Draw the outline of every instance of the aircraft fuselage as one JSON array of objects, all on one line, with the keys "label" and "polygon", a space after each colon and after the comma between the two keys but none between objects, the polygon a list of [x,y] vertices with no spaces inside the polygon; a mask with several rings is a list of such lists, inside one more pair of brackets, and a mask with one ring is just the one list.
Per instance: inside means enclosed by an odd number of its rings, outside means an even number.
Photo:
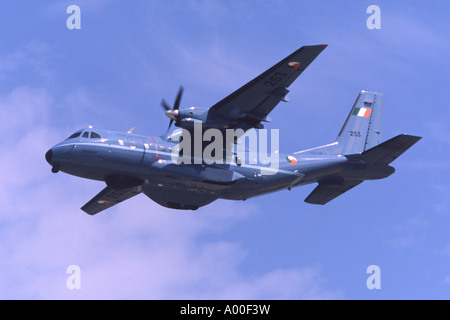
[{"label": "aircraft fuselage", "polygon": [[[279,154],[277,169],[271,169],[269,165],[243,163],[239,165],[235,162],[231,163],[209,165],[205,164],[174,164],[172,157],[172,151],[177,143],[156,137],[111,131],[86,129],[81,131],[78,137],[68,139],[56,145],[47,152],[46,159],[52,166],[54,172],[61,171],[71,175],[94,180],[103,181],[115,188],[128,187],[134,185],[143,184],[153,187],[164,186],[171,180],[190,186],[198,186],[214,190],[218,198],[238,200],[244,200],[251,197],[297,186],[316,182],[323,176],[340,172],[351,167],[357,168],[357,164],[353,164],[344,156],[316,155],[309,153],[296,157],[296,163],[289,162],[286,154]],[[90,131],[98,134],[100,138],[89,138]],[[264,174],[264,170],[276,170],[268,174]]]}]

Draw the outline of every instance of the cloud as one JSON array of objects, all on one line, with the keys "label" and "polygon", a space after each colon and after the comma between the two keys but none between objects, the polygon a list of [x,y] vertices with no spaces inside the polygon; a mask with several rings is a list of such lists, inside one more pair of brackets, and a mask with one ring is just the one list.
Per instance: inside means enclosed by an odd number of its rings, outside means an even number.
[{"label": "cloud", "polygon": [[32,40],[8,54],[0,58],[0,81],[5,81],[5,85],[9,85],[17,80],[16,78],[18,74],[27,74],[17,82],[22,83],[32,81],[35,79],[40,79],[40,81],[52,79],[54,75],[52,71],[49,67],[49,59],[54,58],[52,53],[48,44],[36,40]]},{"label": "cloud", "polygon": [[[13,138],[0,141],[3,156],[0,160],[0,166],[4,169],[0,191],[1,208],[0,217],[0,299],[223,299],[296,299],[340,297],[340,293],[327,290],[323,285],[324,281],[318,270],[308,267],[269,270],[255,275],[242,269],[251,249],[241,240],[233,238],[231,230],[239,223],[249,223],[258,217],[259,208],[253,204],[219,201],[196,212],[187,212],[171,210],[158,206],[142,194],[94,217],[84,214],[79,208],[104,187],[102,183],[84,180],[59,173],[55,175],[50,173],[50,168],[44,159],[45,151],[62,137],[57,128],[49,125],[52,111],[58,103],[45,89],[20,87],[1,97],[0,102],[6,116],[2,123],[2,135],[14,132]],[[69,265],[78,265],[81,271],[81,290],[69,290],[65,284],[69,276],[66,272]]]},{"label": "cloud", "polygon": [[[450,192],[450,187],[448,184],[438,183],[433,183],[429,185],[430,190],[435,191],[433,192],[434,198],[434,200],[432,204],[433,209],[437,212],[444,215],[444,216],[448,216],[448,214],[450,211],[450,202],[448,196]],[[450,167],[449,166],[448,163],[446,169]]]},{"label": "cloud", "polygon": [[[50,184],[37,189],[36,193],[53,195],[42,198],[38,206],[30,207],[26,213],[19,211],[16,215],[27,216],[9,225],[9,232],[2,235],[2,243],[7,245],[2,248],[2,270],[10,271],[2,279],[2,287],[11,288],[12,294],[2,298],[29,298],[138,299],[273,299],[327,298],[336,297],[335,293],[322,289],[319,272],[312,269],[280,269],[261,274],[250,279],[241,272],[240,267],[247,257],[245,245],[234,240],[224,240],[219,237],[237,222],[254,217],[255,212],[241,212],[236,217],[236,205],[232,203],[213,205],[212,210],[197,213],[175,212],[157,206],[144,197],[136,198],[101,216],[90,217],[79,211],[77,205],[82,197],[76,195],[72,201],[67,195],[81,193],[82,184],[66,187]],[[81,291],[66,289],[66,268],[73,264],[79,266],[81,271]],[[225,221],[228,227],[216,227]],[[214,239],[204,240],[209,235]]]},{"label": "cloud", "polygon": [[448,127],[448,121],[446,116],[443,114],[439,120],[433,119],[424,124],[426,132],[426,136],[428,139],[432,139],[432,141],[435,145],[443,147],[450,147],[450,131]]},{"label": "cloud", "polygon": [[342,293],[338,292],[327,291],[323,289],[322,284],[324,280],[316,268],[303,268],[274,270],[262,275],[255,279],[248,281],[243,281],[239,283],[232,283],[229,289],[231,295],[225,295],[225,298],[250,299],[258,299],[262,300],[267,299],[339,299],[343,297]]},{"label": "cloud", "polygon": [[[66,14],[66,10],[69,6],[74,4],[74,1],[70,1],[64,0],[66,1],[58,1],[51,3],[47,4],[40,9],[46,17],[50,18],[50,17],[54,18],[56,17],[60,18],[62,15]],[[87,12],[92,11],[97,12],[102,10],[113,2],[110,0],[99,0],[95,1],[83,0],[78,0],[76,3],[82,10]],[[70,16],[68,13],[66,17]]]},{"label": "cloud", "polygon": [[450,276],[446,276],[443,281],[444,284],[448,286],[450,286]]},{"label": "cloud", "polygon": [[187,2],[187,7],[191,10],[196,13],[200,16],[207,19],[212,19],[212,17],[216,18],[230,14],[230,8],[226,5],[221,2],[212,0],[191,0]]},{"label": "cloud", "polygon": [[385,240],[388,244],[397,249],[421,249],[425,241],[424,240],[427,236],[427,228],[430,224],[429,219],[424,218],[416,216],[418,217],[412,217],[408,220],[402,223],[396,224],[398,225],[393,225],[389,231],[389,235]]}]

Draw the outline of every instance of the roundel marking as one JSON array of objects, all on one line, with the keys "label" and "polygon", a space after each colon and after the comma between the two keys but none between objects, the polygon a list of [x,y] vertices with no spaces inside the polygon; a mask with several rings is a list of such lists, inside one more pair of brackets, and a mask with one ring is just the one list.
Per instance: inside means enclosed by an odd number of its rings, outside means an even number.
[{"label": "roundel marking", "polygon": [[297,163],[297,159],[295,157],[291,156],[287,156],[286,159],[289,164],[294,165]]}]

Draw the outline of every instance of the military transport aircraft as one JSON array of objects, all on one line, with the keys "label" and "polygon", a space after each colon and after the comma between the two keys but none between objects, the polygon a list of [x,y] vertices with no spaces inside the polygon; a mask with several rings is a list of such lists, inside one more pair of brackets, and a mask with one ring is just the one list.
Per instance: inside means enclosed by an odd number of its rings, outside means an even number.
[{"label": "military transport aircraft", "polygon": [[[54,173],[61,171],[75,176],[106,182],[106,187],[80,209],[93,215],[141,193],[147,196],[162,206],[175,209],[188,209],[195,210],[218,199],[241,200],[293,187],[314,183],[319,184],[304,201],[308,203],[323,205],[365,181],[386,178],[396,170],[389,164],[422,138],[404,133],[381,143],[381,131],[384,94],[362,90],[359,94],[335,142],[311,149],[284,154],[279,154],[276,172],[261,174],[269,165],[260,163],[250,164],[241,162],[237,155],[233,161],[221,163],[178,163],[174,160],[172,150],[180,142],[167,133],[159,137],[134,134],[132,130],[125,132],[88,128],[79,130],[47,151],[45,157]],[[280,101],[287,101],[288,88],[294,81],[327,46],[323,44],[302,47],[242,87],[208,109],[194,107],[179,109],[183,91],[181,87],[171,108],[163,99],[162,104],[166,114],[170,118],[169,129],[173,123],[187,132],[193,132],[196,124],[202,124],[202,131],[213,128],[223,132],[228,129],[240,129],[244,132],[254,128],[259,129],[263,128],[262,122],[270,121],[268,115]]]}]

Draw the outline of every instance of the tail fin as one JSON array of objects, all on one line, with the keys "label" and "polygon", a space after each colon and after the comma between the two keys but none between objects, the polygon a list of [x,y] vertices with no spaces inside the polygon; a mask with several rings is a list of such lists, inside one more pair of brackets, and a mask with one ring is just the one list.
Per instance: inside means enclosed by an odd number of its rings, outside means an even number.
[{"label": "tail fin", "polygon": [[361,153],[381,143],[381,138],[384,96],[380,93],[371,92],[363,90],[358,96],[337,138],[337,145],[335,147],[339,153],[344,155],[351,154]]},{"label": "tail fin", "polygon": [[309,203],[323,205],[346,192],[366,180],[382,179],[392,174],[395,170],[390,164],[418,141],[422,137],[402,134],[381,143],[381,132],[384,95],[379,93],[362,91],[359,95],[348,116],[335,142],[331,144],[304,151],[330,155],[335,154],[344,155],[352,163],[357,165],[347,170],[318,179],[319,184],[304,201]]},{"label": "tail fin", "polygon": [[382,93],[371,92],[363,90],[359,94],[335,142],[330,144],[298,152],[298,153],[309,152],[313,151],[331,155],[340,154],[342,155],[357,154],[361,153],[381,143],[382,137],[382,124],[384,97]]}]

